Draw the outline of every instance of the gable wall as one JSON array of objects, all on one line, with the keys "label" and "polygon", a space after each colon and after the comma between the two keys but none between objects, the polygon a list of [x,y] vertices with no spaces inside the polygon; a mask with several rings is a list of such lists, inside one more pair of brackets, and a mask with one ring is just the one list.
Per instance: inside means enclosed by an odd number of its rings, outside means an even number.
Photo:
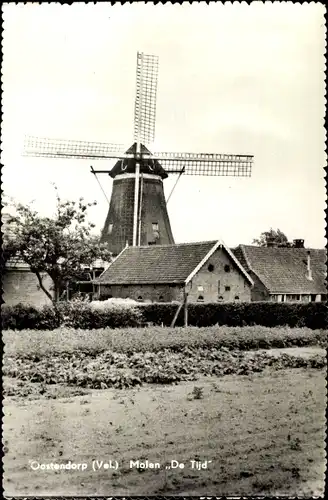
[{"label": "gable wall", "polygon": [[[247,302],[251,300],[251,286],[239,269],[231,259],[224,249],[218,248],[215,252],[192,280],[192,285],[188,295],[189,302],[196,302],[201,294],[204,298],[204,302],[217,302],[219,295],[223,297],[223,301],[228,301],[230,302],[235,300],[235,296],[239,296],[239,301],[243,302]],[[225,272],[224,265],[230,265],[230,272]],[[214,269],[211,273],[208,269],[209,264],[214,265]],[[204,291],[198,291],[198,286],[203,286]],[[225,291],[225,286],[230,286],[230,291]],[[219,287],[220,280],[220,289]]]}]

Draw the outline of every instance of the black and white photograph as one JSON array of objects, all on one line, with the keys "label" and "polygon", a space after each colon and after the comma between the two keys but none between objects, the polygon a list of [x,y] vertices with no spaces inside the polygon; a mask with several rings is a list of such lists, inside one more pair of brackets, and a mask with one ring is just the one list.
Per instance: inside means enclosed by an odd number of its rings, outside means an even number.
[{"label": "black and white photograph", "polygon": [[101,2],[2,3],[2,112],[1,135],[2,192],[1,219],[2,246],[1,281],[3,415],[2,419],[3,487],[6,498],[86,497],[325,497],[326,392],[328,327],[327,300],[325,98],[326,7],[324,3],[254,2],[115,3]]}]

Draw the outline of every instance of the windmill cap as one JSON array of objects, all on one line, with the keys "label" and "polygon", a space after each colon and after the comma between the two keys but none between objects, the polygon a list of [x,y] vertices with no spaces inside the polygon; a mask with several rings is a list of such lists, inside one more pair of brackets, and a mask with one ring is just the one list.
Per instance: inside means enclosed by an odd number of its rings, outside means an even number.
[{"label": "windmill cap", "polygon": [[[157,160],[147,159],[142,159],[140,163],[140,173],[156,175],[161,177],[163,179],[167,178],[168,174],[166,172]],[[135,173],[136,165],[136,161],[135,157],[130,159],[126,159],[118,160],[114,166],[108,174],[114,179],[117,175],[128,173]],[[125,152],[128,154],[132,154],[136,155],[137,149],[137,144],[135,143]],[[144,153],[151,154],[149,150],[141,143],[141,155]]]}]

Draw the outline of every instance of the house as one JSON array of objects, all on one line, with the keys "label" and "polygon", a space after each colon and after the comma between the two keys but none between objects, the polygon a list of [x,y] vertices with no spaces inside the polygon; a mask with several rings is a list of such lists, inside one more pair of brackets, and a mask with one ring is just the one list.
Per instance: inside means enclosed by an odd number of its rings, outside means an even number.
[{"label": "house", "polygon": [[327,271],[326,265],[327,257],[326,249],[307,249],[297,245],[293,247],[276,247],[272,246],[264,247],[241,245],[234,249],[233,253],[255,282],[251,294],[253,301],[259,301],[268,300],[281,302],[300,301],[324,301],[327,297],[326,281]]},{"label": "house", "polygon": [[246,301],[251,301],[251,288],[253,284],[253,280],[232,252],[220,241],[211,241],[207,242],[133,247],[127,246],[116,258],[94,283],[96,287],[98,298],[129,298],[141,301],[167,302],[176,301],[182,301],[183,294],[187,293],[189,302]]},{"label": "house", "polygon": [[[51,301],[41,289],[36,275],[30,271],[29,265],[22,261],[17,259],[12,259],[7,262],[2,273],[2,288],[3,294],[2,299],[6,305],[15,305],[19,303],[30,305],[43,306],[41,305],[51,304]],[[42,275],[44,285],[51,294],[52,286],[52,279],[47,275]]]}]

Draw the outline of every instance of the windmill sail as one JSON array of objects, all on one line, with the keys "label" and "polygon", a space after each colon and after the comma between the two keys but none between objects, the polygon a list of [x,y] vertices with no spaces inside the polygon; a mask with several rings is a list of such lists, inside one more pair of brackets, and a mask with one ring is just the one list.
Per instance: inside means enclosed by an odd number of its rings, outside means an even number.
[{"label": "windmill sail", "polygon": [[253,161],[253,156],[249,155],[216,154],[202,153],[154,153],[152,156],[153,160],[159,162],[168,174],[176,173],[180,173],[182,168],[185,175],[216,176],[228,176],[247,177],[251,176]]},{"label": "windmill sail", "polygon": [[134,140],[137,144],[141,143],[149,145],[153,143],[155,136],[156,103],[157,91],[158,65],[158,57],[153,55],[148,55],[138,52],[137,57],[137,70],[136,93],[135,105],[134,126]]},{"label": "windmill sail", "polygon": [[25,156],[58,158],[87,159],[92,159],[121,158],[126,148],[124,145],[120,144],[111,143],[93,142],[43,138],[32,136],[25,136],[23,156]]},{"label": "windmill sail", "polygon": [[101,237],[101,241],[107,242],[114,254],[118,254],[125,246],[127,241],[130,245],[141,245],[174,243],[164,195],[163,180],[170,174],[190,175],[205,176],[224,176],[247,177],[251,175],[253,155],[164,152],[153,153],[144,146],[150,146],[155,136],[156,101],[158,70],[158,57],[137,52],[136,92],[134,114],[134,143],[128,150],[126,145],[109,143],[60,140],[32,137],[26,137],[24,154],[28,156],[41,156],[55,158],[88,159],[96,160],[107,159],[117,159],[114,167],[108,170],[91,170],[94,175],[101,173],[109,174],[113,179],[113,185],[109,209]]}]

